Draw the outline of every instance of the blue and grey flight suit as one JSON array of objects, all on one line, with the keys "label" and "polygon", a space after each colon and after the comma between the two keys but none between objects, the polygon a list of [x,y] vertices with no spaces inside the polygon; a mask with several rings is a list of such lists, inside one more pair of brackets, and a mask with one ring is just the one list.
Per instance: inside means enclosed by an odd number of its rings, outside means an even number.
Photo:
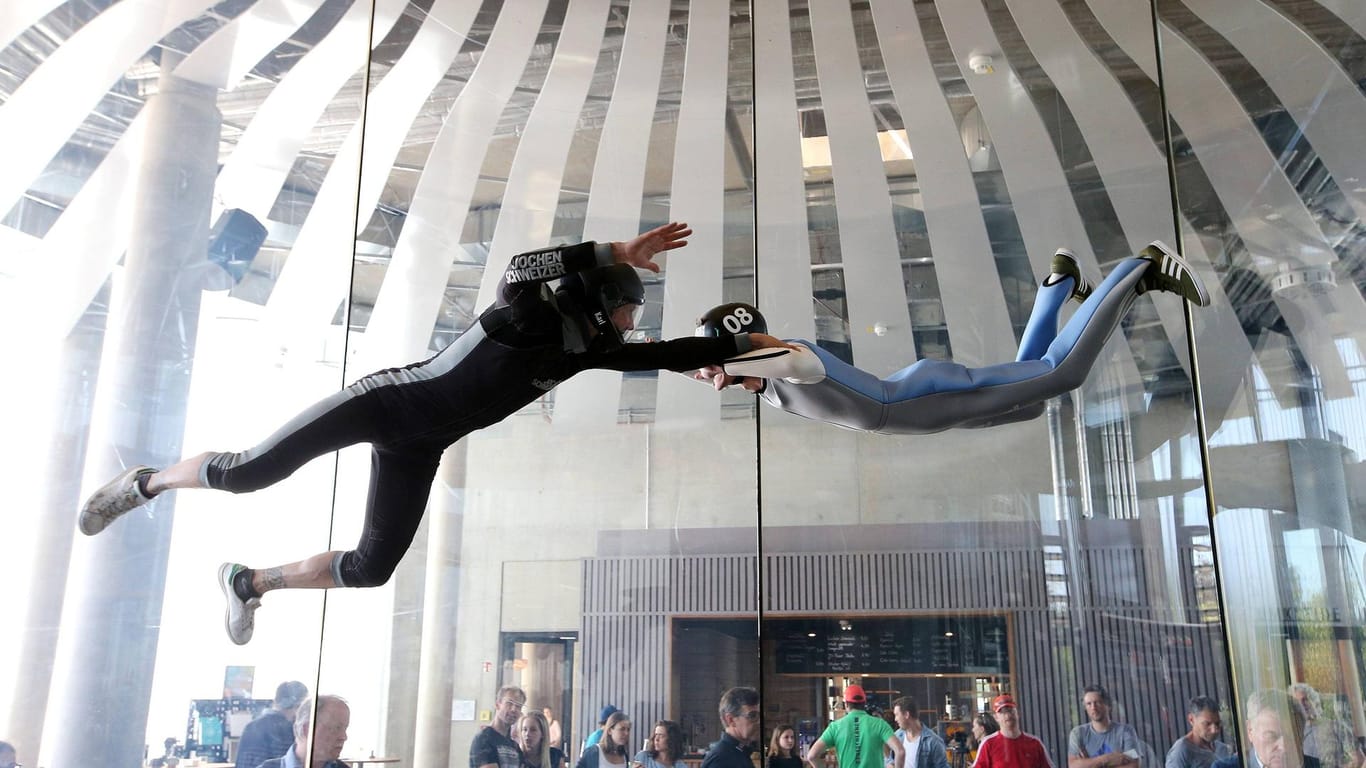
[{"label": "blue and grey flight suit", "polygon": [[590,243],[514,256],[498,286],[498,299],[465,333],[429,360],[373,373],[308,408],[263,442],[245,452],[213,454],[200,471],[204,486],[238,493],[261,489],[284,479],[313,458],[356,443],[372,443],[372,465],[363,531],[355,549],[335,557],[332,566],[335,581],[350,587],[378,586],[387,580],[410,545],[422,517],[442,452],[470,432],[499,422],[580,371],[593,368],[630,371],[665,369],[682,372],[708,365],[749,350],[749,335],[714,338],[686,338],[649,344],[627,344],[608,348],[584,341],[578,321],[561,310],[546,281],[611,263],[610,245]]},{"label": "blue and grey flight suit", "polygon": [[927,434],[957,427],[983,427],[1032,419],[1043,412],[1045,401],[1081,386],[1105,344],[1138,295],[1139,282],[1146,269],[1158,267],[1146,259],[1134,258],[1121,262],[1058,332],[1058,314],[1072,293],[1073,281],[1070,277],[1040,287],[1015,362],[972,369],[950,361],[922,359],[882,380],[847,363],[807,340],[791,340],[809,347],[824,363],[826,378],[814,384],[796,384],[777,378],[767,379],[760,395],[773,406],[800,416],[856,430],[888,434]]}]

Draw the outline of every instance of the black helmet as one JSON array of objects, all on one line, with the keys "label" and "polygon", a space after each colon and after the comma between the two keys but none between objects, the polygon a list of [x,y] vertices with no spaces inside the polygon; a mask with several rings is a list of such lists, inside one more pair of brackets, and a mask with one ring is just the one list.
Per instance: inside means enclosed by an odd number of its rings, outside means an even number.
[{"label": "black helmet", "polygon": [[768,333],[767,322],[758,309],[747,303],[736,302],[716,306],[698,319],[695,336],[712,336],[712,337],[745,333]]},{"label": "black helmet", "polygon": [[583,324],[596,330],[599,338],[610,340],[605,342],[613,347],[623,342],[620,332],[612,322],[611,315],[620,307],[628,304],[639,306],[645,304],[645,288],[636,270],[628,264],[615,264],[603,267],[598,267],[581,272],[570,273],[561,278],[557,291],[568,294],[581,311]]}]

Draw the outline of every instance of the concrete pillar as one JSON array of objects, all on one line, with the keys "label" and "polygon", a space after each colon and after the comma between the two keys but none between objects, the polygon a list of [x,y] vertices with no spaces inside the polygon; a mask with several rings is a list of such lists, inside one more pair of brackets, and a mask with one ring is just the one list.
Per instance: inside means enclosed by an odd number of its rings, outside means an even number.
[{"label": "concrete pillar", "polygon": [[[110,293],[106,288],[92,305],[100,307],[100,323],[82,321],[65,340],[49,380],[53,389],[44,393],[54,405],[51,429],[45,440],[33,441],[24,449],[41,453],[35,459],[34,484],[41,494],[32,511],[37,528],[32,563],[41,570],[30,583],[28,609],[15,626],[22,635],[9,720],[2,732],[19,750],[20,761],[31,760],[40,753],[44,718],[49,699],[56,645],[72,549],[76,508],[81,503],[79,478],[72,471],[85,462],[90,418],[104,334],[102,311]],[[26,397],[20,407],[34,408],[34,400]]]},{"label": "concrete pillar", "polygon": [[463,440],[445,452],[428,508],[428,546],[419,677],[417,684],[417,713],[413,755],[404,757],[404,763],[419,768],[445,768],[452,764],[461,764],[466,755],[451,756],[451,711],[454,686],[454,662],[457,642],[456,619],[459,614],[460,559],[467,470],[467,442]]},{"label": "concrete pillar", "polygon": [[417,691],[423,671],[415,661],[420,658],[423,628],[428,619],[423,610],[426,587],[425,581],[432,516],[428,513],[421,524],[407,553],[390,579],[393,590],[393,608],[391,622],[388,684],[382,709],[385,723],[377,748],[386,756],[398,756],[404,765],[412,765],[417,715]]},{"label": "concrete pillar", "polygon": [[[162,467],[180,458],[202,283],[207,270],[206,252],[221,121],[214,89],[178,79],[168,74],[174,62],[165,57],[158,92],[147,103],[147,142],[139,177],[133,234],[109,318],[109,341],[118,345],[106,353],[94,412],[86,478],[109,478],[126,466],[140,462]],[[55,686],[46,721],[51,727],[42,761],[48,765],[73,765],[98,755],[106,762],[132,766],[142,760],[175,499],[172,494],[156,502],[150,514],[134,513],[96,538],[76,547],[53,677]]]}]

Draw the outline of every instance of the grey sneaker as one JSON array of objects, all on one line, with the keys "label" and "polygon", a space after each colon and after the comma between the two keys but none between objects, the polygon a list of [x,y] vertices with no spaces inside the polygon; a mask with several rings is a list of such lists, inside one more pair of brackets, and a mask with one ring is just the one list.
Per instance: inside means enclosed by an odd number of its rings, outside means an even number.
[{"label": "grey sneaker", "polygon": [[1079,302],[1083,302],[1093,293],[1093,285],[1085,278],[1073,253],[1066,249],[1058,248],[1052,259],[1050,267],[1051,273],[1045,279],[1043,285],[1048,286],[1054,285],[1063,277],[1071,277],[1074,282],[1071,297]]},{"label": "grey sneaker", "polygon": [[78,526],[82,533],[89,536],[98,534],[114,521],[127,512],[150,501],[151,497],[145,496],[139,489],[137,480],[142,476],[155,473],[157,469],[140,465],[129,468],[91,495],[82,508],[78,520]]},{"label": "grey sneaker", "polygon": [[1139,293],[1155,290],[1173,293],[1181,296],[1197,306],[1209,306],[1210,297],[1202,282],[1189,265],[1169,246],[1160,241],[1154,241],[1139,253],[1138,257],[1152,262],[1141,277],[1137,289]]},{"label": "grey sneaker", "polygon": [[223,563],[220,567],[218,573],[219,584],[226,601],[225,628],[229,637],[234,644],[244,645],[250,641],[254,628],[254,613],[260,605],[260,598],[252,598],[244,601],[236,593],[233,587],[233,579],[237,573],[247,569],[244,565],[232,563]]}]

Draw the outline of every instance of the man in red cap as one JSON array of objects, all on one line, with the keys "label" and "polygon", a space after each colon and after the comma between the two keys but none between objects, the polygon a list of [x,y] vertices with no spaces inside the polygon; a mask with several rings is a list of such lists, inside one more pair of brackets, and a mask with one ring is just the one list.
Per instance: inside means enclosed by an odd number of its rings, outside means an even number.
[{"label": "man in red cap", "polygon": [[905,752],[900,741],[886,722],[880,718],[871,716],[865,711],[867,699],[864,689],[858,684],[846,686],[843,697],[848,709],[846,716],[831,723],[811,747],[805,759],[815,768],[824,768],[823,758],[828,748],[833,747],[836,751],[840,768],[883,768],[883,745],[892,751],[894,768],[903,768]]},{"label": "man in red cap", "polygon": [[1042,741],[1021,730],[1015,701],[1008,693],[993,698],[992,708],[1000,728],[998,732],[987,737],[980,746],[974,768],[1054,768]]}]

